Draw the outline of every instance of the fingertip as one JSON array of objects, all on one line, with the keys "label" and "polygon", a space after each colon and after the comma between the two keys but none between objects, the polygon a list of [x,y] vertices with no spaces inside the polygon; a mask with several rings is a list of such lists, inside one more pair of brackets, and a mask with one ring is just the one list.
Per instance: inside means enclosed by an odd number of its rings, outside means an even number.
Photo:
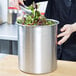
[{"label": "fingertip", "polygon": [[61,28],[60,32],[61,30],[61,32],[65,31],[65,28]]},{"label": "fingertip", "polygon": [[59,38],[59,35],[56,37]]},{"label": "fingertip", "polygon": [[58,38],[58,35],[57,36]]},{"label": "fingertip", "polygon": [[58,45],[61,45],[63,43],[59,42],[58,41]]},{"label": "fingertip", "polygon": [[60,29],[61,33],[63,30],[64,29]]},{"label": "fingertip", "polygon": [[61,37],[61,34],[60,34],[56,36],[58,37],[57,38]]},{"label": "fingertip", "polygon": [[22,2],[19,2],[19,3],[24,5],[24,4],[23,0]]}]

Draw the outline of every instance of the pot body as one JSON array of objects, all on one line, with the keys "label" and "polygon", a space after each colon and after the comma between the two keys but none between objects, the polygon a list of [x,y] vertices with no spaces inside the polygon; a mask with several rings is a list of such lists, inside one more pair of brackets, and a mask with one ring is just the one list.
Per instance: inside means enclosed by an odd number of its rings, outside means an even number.
[{"label": "pot body", "polygon": [[28,26],[23,26],[19,25],[18,28],[18,52],[19,66],[20,70],[27,73],[40,74],[52,72],[55,70],[56,70],[57,66],[57,59],[56,55],[57,47],[57,43],[56,45],[57,40],[56,35],[57,37],[57,24],[53,26],[34,26],[36,27]]}]

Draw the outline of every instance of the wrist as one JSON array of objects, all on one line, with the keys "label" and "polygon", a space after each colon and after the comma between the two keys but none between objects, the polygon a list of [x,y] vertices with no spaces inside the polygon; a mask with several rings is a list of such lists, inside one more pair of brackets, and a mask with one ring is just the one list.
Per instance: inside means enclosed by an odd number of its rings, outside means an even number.
[{"label": "wrist", "polygon": [[76,23],[75,23],[73,24],[72,25],[72,32],[76,32]]}]

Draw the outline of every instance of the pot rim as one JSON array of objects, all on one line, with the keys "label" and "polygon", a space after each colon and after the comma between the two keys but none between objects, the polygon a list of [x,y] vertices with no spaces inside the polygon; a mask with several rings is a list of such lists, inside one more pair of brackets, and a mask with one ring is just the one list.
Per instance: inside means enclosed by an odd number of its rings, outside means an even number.
[{"label": "pot rim", "polygon": [[[27,25],[20,24],[16,22],[16,23],[18,26],[29,27],[40,27],[51,26],[49,25],[40,25],[36,26],[38,25],[34,26],[29,26],[31,25],[25,26]],[[54,23],[56,24],[52,24],[51,27],[54,26],[58,25],[59,23],[59,21],[54,19],[46,19],[49,20],[56,22]]]}]

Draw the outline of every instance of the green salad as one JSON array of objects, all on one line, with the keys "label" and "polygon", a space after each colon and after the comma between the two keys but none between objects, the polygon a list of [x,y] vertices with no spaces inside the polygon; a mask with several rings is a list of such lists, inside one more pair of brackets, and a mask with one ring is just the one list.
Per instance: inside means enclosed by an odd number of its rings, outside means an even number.
[{"label": "green salad", "polygon": [[22,19],[17,19],[17,23],[19,24],[26,25],[34,26],[41,25],[42,26],[47,25],[51,25],[55,24],[55,22],[51,20],[45,18],[45,16],[41,15],[39,11],[37,10],[38,8],[37,4],[34,4],[33,6],[33,4],[26,9],[29,9],[33,12],[29,15],[24,16]]}]

